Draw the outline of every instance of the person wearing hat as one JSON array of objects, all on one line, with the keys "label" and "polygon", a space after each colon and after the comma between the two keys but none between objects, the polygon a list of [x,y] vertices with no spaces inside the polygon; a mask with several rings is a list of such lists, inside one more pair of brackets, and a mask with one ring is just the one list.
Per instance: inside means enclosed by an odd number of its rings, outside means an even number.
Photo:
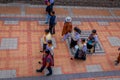
[{"label": "person wearing hat", "polygon": [[71,37],[71,39],[70,48],[74,48],[76,44],[77,45],[79,43],[81,31],[78,27],[74,27],[74,31]]},{"label": "person wearing hat", "polygon": [[95,47],[98,41],[97,31],[94,29],[93,29],[91,34],[89,35],[87,43],[87,47],[90,53],[95,53]]},{"label": "person wearing hat", "polygon": [[44,34],[42,39],[43,43],[43,50],[39,52],[44,52],[46,48],[48,40],[52,40],[52,36],[49,30],[50,29],[45,29],[44,33],[45,31],[45,34]]},{"label": "person wearing hat", "polygon": [[45,50],[45,54],[44,52],[42,59],[42,64],[41,68],[36,70],[36,72],[42,72],[46,67],[48,69],[49,73],[45,75],[48,76],[52,75],[52,70],[51,66],[55,65],[54,64],[53,59],[51,55],[49,50]]},{"label": "person wearing hat", "polygon": [[72,18],[68,16],[68,17],[65,18],[65,22],[62,30],[63,41],[64,40],[68,37],[69,33],[73,32],[72,31]]}]

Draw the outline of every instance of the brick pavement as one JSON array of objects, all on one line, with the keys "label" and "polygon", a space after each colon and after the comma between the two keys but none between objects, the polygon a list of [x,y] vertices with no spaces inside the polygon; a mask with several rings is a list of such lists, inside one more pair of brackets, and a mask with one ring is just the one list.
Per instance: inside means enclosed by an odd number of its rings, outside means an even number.
[{"label": "brick pavement", "polygon": [[[44,72],[40,74],[35,72],[35,70],[39,68],[40,66],[37,62],[41,59],[41,55],[39,52],[41,48],[42,48],[40,44],[40,40],[43,34],[44,29],[48,28],[48,26],[43,24],[39,23],[39,21],[44,20],[44,12],[41,6],[34,6],[30,7],[30,5],[25,5],[21,7],[20,5],[16,5],[18,9],[17,9],[15,13],[11,11],[5,11],[9,9],[10,4],[5,6],[8,6],[6,7],[4,6],[0,7],[1,8],[6,10],[2,12],[0,12],[0,59],[0,69],[1,73],[6,73],[7,75],[7,70],[11,71],[11,75],[7,76],[6,75],[6,79],[8,76],[9,78],[14,77],[21,77],[36,76],[40,76],[44,75]],[[117,48],[120,46],[116,41],[119,41],[120,37],[120,22],[119,9],[117,8],[113,9],[113,8],[91,8],[87,7],[85,11],[86,13],[88,9],[88,8],[94,10],[98,9],[103,10],[104,14],[100,14],[102,13],[102,11],[92,14],[92,12],[84,14],[84,10],[83,12],[84,15],[82,15],[77,16],[78,18],[74,17],[74,11],[71,11],[73,17],[74,25],[76,25],[83,31],[89,31],[95,28],[98,32],[99,39],[103,49],[104,49],[104,54],[96,55],[97,54],[91,55],[87,55],[87,60],[85,61],[74,60],[70,60],[71,55],[68,53],[70,53],[66,42],[62,42],[61,39],[62,38],[61,33],[63,22],[58,19],[58,22],[56,26],[56,34],[52,37],[54,37],[56,43],[56,47],[54,51],[55,53],[55,66],[56,73],[58,70],[58,73],[62,74],[66,74],[83,73],[91,72],[108,71],[120,70],[120,65],[116,66],[114,65],[114,61],[116,58],[118,54]],[[54,10],[58,10],[57,14],[62,20],[65,16],[64,14],[72,15],[67,12],[69,12],[68,7],[60,7],[60,12],[59,10],[59,6]],[[110,9],[113,11],[117,10],[117,13],[113,12],[114,16],[109,12]],[[82,7],[76,7],[82,10],[86,7],[82,8]],[[90,70],[91,66],[95,68],[96,69]],[[0,76],[0,78],[5,78],[5,76]],[[83,17],[81,18],[85,20],[80,20],[82,19],[78,17]],[[98,18],[102,16],[105,18]],[[23,13],[20,13],[22,9]],[[113,75],[113,79],[115,76],[117,75]],[[15,7],[11,8],[14,10]],[[109,20],[110,18],[114,20]],[[10,23],[10,20],[14,20],[12,21]],[[76,20],[80,22],[75,22]],[[94,78],[96,79],[100,80],[98,78]],[[71,7],[69,8],[73,8],[75,7]],[[38,15],[38,19],[37,17],[36,15]],[[92,15],[93,19],[91,17]],[[88,18],[83,18],[86,17]]]}]

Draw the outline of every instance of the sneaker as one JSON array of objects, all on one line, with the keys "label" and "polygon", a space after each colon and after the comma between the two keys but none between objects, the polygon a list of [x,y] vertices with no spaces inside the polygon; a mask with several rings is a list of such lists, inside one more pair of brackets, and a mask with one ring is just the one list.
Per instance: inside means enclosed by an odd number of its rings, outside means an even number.
[{"label": "sneaker", "polygon": [[53,75],[49,73],[47,74],[45,75],[48,76]]},{"label": "sneaker", "polygon": [[42,72],[42,71],[37,69],[36,72]]},{"label": "sneaker", "polygon": [[41,64],[40,60],[38,63]]},{"label": "sneaker", "polygon": [[42,53],[44,51],[39,51]]}]

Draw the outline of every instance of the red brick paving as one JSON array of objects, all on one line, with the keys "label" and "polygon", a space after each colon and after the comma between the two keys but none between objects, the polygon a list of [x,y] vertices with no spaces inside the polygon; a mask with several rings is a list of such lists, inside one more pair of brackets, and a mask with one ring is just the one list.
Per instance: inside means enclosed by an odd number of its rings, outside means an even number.
[{"label": "red brick paving", "polygon": [[92,9],[74,9],[72,10],[74,14],[75,15],[80,16],[78,15],[85,16],[83,15],[94,16],[111,16],[111,15],[108,10],[104,10]]},{"label": "red brick paving", "polygon": [[20,14],[21,12],[20,7],[16,7],[12,6],[14,7],[10,6],[12,7],[8,6],[1,6],[0,9],[0,14]]},{"label": "red brick paving", "polygon": [[120,16],[120,10],[115,10],[113,11],[116,16]]},{"label": "red brick paving", "polygon": [[36,15],[36,14],[39,15],[44,15],[46,13],[45,8],[36,8],[26,7],[25,9],[25,13],[31,15],[31,14]]},{"label": "red brick paving", "polygon": [[[34,76],[43,75],[43,73],[41,74],[35,72],[36,69],[40,68],[40,66],[37,62],[41,59],[42,54],[40,53],[39,52],[41,48],[40,43],[40,39],[44,33],[44,29],[48,28],[48,26],[44,25],[39,25],[37,21],[20,21],[18,25],[6,25],[2,24],[5,22],[1,21],[0,22],[0,40],[3,38],[18,38],[18,49],[14,50],[0,50],[0,70],[13,69],[15,69],[17,72],[17,77],[30,76]],[[70,55],[66,43],[61,41],[62,35],[61,37],[61,33],[64,22],[58,22],[56,26],[56,33],[53,37],[55,38],[57,45],[57,46],[54,51],[55,55],[54,54],[55,60],[55,67],[61,67],[62,69],[63,74],[78,73],[86,72],[86,70],[85,66],[87,65],[94,64],[92,65],[97,64],[101,65],[104,71],[119,70],[120,70],[120,67],[118,66],[114,66],[114,61],[116,58],[118,54],[117,47],[112,47],[108,41],[107,37],[112,36],[119,37],[120,39],[120,22],[112,22],[108,23],[111,24],[106,26],[101,26],[96,22],[81,22],[81,24],[77,26],[82,30],[89,30],[96,29],[98,32],[99,40],[100,40],[105,51],[105,55],[89,55],[87,56],[87,60],[83,62],[84,61],[74,60],[70,60]],[[71,11],[73,11],[74,15],[81,16],[81,15],[86,16],[111,16],[111,15],[108,10],[88,9],[83,9],[77,10],[79,9],[75,9]],[[20,8],[18,7],[0,7],[0,14],[20,14]],[[25,9],[25,13],[31,15],[31,14],[36,15],[44,15],[45,13],[44,8],[36,8],[26,7]],[[69,14],[68,10],[61,8],[55,8],[56,14],[59,15],[67,16]],[[114,13],[115,15],[120,16],[119,14],[120,12],[119,10],[115,10]],[[92,80],[90,79],[81,79],[84,80]],[[95,80],[100,80],[97,78],[95,78]]]},{"label": "red brick paving", "polygon": [[[8,69],[12,69],[10,68],[17,70],[17,77],[29,76],[33,76],[42,75],[35,72],[35,70],[39,68],[40,65],[37,63],[40,59],[42,54],[38,52],[41,48],[40,43],[40,39],[42,36],[44,32],[44,29],[48,27],[46,26],[40,26],[37,21],[30,21],[32,22],[24,21],[19,21],[21,22],[17,25],[3,25],[3,21],[0,21],[1,29],[0,35],[0,39],[6,37],[12,37],[18,38],[18,49],[16,50],[0,50],[0,69],[4,70]],[[108,41],[107,37],[110,36],[120,37],[118,34],[120,34],[120,29],[118,25],[120,24],[120,23],[114,22],[110,22],[110,24],[108,27],[104,26],[100,26],[95,22],[82,22],[82,24],[78,27],[82,30],[92,30],[93,28],[97,30],[98,31],[98,35],[101,42],[105,51],[105,55],[95,55],[91,56],[89,55],[87,56],[87,60],[83,62],[84,61],[75,60],[71,61],[70,59],[70,55],[66,43],[61,41],[61,33],[63,22],[58,22],[57,26],[56,27],[57,32],[56,33],[54,36],[54,37],[56,40],[57,44],[57,48],[54,50],[55,54],[55,67],[59,67],[58,66],[62,68],[62,72],[65,74],[72,73],[79,73],[86,72],[86,70],[85,66],[91,64],[100,64],[102,67],[104,71],[119,70],[120,70],[119,66],[114,66],[114,63],[113,63],[116,58],[118,54],[117,47],[112,47]]]}]

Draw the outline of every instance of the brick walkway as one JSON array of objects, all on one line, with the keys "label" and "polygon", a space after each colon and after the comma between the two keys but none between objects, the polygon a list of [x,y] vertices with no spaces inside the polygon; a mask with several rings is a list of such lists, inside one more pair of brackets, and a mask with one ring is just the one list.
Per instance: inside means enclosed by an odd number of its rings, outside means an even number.
[{"label": "brick walkway", "polygon": [[[77,7],[73,7],[57,6],[56,5],[55,10],[56,12],[57,10],[58,22],[56,26],[56,33],[53,37],[56,44],[56,47],[54,51],[55,55],[55,65],[53,69],[54,71],[54,75],[49,79],[54,79],[55,75],[58,75],[57,80],[60,76],[64,77],[63,73],[64,74],[69,76],[65,80],[70,79],[70,76],[72,76],[72,79],[78,80],[80,79],[78,78],[83,78],[79,80],[91,80],[94,78],[93,80],[105,80],[112,78],[114,80],[120,79],[120,75],[118,74],[120,69],[120,65],[116,66],[114,65],[114,61],[116,58],[118,54],[117,48],[120,46],[120,13],[120,9],[118,8],[109,8]],[[39,52],[42,47],[41,46],[41,38],[43,34],[44,29],[48,28],[48,25],[43,24],[45,18],[44,11],[45,6],[36,6],[25,4],[5,4],[7,5],[0,4],[0,78],[15,78],[19,77],[38,76],[43,76],[46,72],[46,71],[40,74],[35,72],[35,70],[39,68],[40,66],[37,62],[41,59],[41,55]],[[62,28],[64,19],[67,15],[72,16],[73,20],[73,26],[77,25],[82,31],[86,32],[81,36],[86,37],[87,33],[93,29],[96,29],[98,32],[99,40],[99,44],[101,44],[97,47],[101,52],[102,53],[97,52],[96,54],[92,55],[87,55],[87,60],[85,61],[74,60],[70,60],[71,55],[68,47],[66,42],[62,42],[61,39],[62,38],[61,33]],[[92,75],[91,77],[88,73],[92,73],[94,74],[98,72],[101,75],[102,75],[102,71],[104,74],[106,70],[107,71],[106,76],[96,76]],[[76,77],[84,74],[86,74],[90,76],[87,77]],[[73,75],[78,74],[75,76]],[[37,80],[36,77],[34,78]],[[47,79],[49,78],[44,77]],[[112,73],[114,72],[115,74]],[[40,78],[43,79],[42,77]]]}]

